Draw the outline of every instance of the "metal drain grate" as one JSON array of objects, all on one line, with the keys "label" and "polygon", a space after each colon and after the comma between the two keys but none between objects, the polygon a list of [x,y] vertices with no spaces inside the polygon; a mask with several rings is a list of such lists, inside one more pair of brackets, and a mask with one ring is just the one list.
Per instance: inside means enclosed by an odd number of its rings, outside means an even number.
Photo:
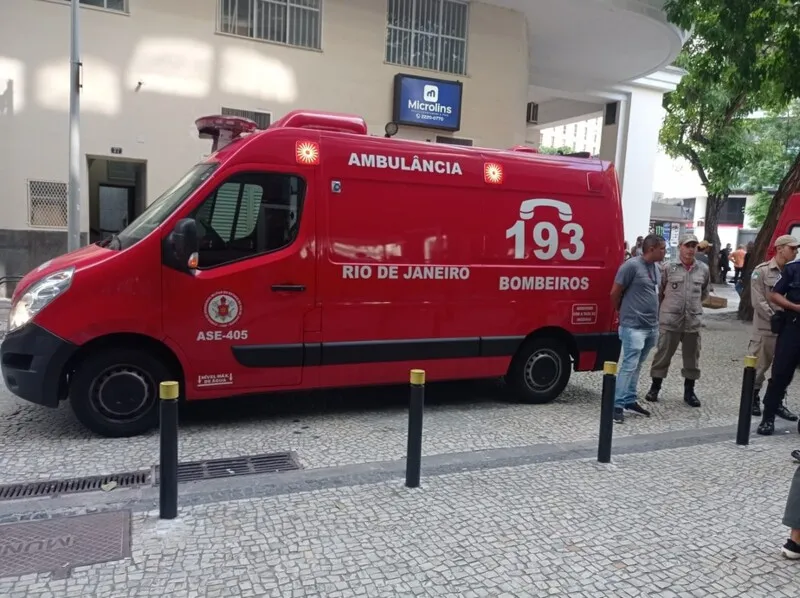
[{"label": "metal drain grate", "polygon": [[104,485],[112,482],[116,483],[115,488],[122,487],[129,487],[145,485],[149,482],[150,470],[107,475],[36,482],[5,485],[0,485],[0,500],[6,500],[79,493],[101,490]]},{"label": "metal drain grate", "polygon": [[[220,459],[180,463],[178,467],[178,482],[186,482],[254,474],[275,473],[298,470],[300,469],[299,464],[292,453],[275,453]],[[155,483],[158,484],[159,476],[159,466],[154,467],[155,475]]]},{"label": "metal drain grate", "polygon": [[[115,483],[114,488],[126,488],[158,484],[159,468],[157,464],[152,470],[140,471],[105,475],[5,485],[0,485],[0,500],[7,500],[53,496],[102,490],[103,486],[109,483]],[[286,472],[301,469],[300,465],[293,452],[264,454],[231,458],[179,463],[178,469],[178,482],[187,482],[246,475]]]}]

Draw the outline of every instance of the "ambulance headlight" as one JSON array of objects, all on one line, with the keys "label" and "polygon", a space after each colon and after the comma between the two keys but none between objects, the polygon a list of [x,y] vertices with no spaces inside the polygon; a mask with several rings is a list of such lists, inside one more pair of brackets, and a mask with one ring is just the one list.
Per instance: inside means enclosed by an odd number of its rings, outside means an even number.
[{"label": "ambulance headlight", "polygon": [[74,272],[74,267],[49,274],[32,285],[12,305],[9,314],[9,322],[8,331],[11,332],[22,327],[30,321],[57,297],[63,293],[70,287]]}]

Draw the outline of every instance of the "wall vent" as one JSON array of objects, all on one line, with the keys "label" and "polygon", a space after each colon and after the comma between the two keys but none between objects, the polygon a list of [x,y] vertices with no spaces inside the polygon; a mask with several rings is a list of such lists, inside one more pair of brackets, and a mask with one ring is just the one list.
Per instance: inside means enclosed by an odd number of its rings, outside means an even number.
[{"label": "wall vent", "polygon": [[221,107],[221,114],[224,116],[233,116],[245,118],[254,121],[258,125],[258,129],[262,130],[266,129],[270,126],[272,117],[271,112],[245,110],[227,107]]}]

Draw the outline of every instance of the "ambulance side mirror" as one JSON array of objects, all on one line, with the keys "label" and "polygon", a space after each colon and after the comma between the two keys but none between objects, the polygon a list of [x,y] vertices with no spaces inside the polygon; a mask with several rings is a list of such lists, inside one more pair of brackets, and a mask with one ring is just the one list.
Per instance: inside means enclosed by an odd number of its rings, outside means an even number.
[{"label": "ambulance side mirror", "polygon": [[192,218],[184,218],[177,222],[171,233],[167,236],[163,256],[165,264],[180,271],[188,272],[197,268],[199,245],[196,221]]}]

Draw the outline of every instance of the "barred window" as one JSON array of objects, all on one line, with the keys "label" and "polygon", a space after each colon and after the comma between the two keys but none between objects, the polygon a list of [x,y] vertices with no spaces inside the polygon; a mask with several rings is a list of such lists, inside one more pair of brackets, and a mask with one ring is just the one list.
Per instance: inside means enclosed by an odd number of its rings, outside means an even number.
[{"label": "barred window", "polygon": [[[128,13],[128,0],[79,0],[80,4],[104,9],[117,12]],[[69,4],[70,0],[62,0]]]},{"label": "barred window", "polygon": [[30,227],[59,228],[67,228],[67,220],[68,186],[63,182],[34,180],[28,180],[28,201],[29,223]]},{"label": "barred window", "polygon": [[321,0],[219,0],[220,15],[219,24],[220,32],[298,47],[313,49],[321,49]]},{"label": "barred window", "polygon": [[386,55],[386,61],[395,64],[462,75],[466,75],[467,29],[468,3],[458,0],[388,0]]}]

